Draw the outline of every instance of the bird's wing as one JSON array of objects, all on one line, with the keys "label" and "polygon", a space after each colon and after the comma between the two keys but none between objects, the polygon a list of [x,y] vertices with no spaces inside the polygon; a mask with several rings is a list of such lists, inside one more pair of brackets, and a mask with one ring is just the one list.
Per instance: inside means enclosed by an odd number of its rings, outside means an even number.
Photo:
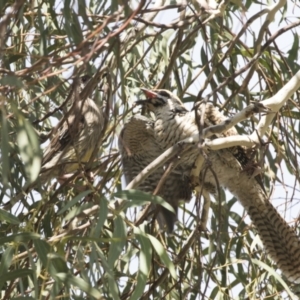
[{"label": "bird's wing", "polygon": [[75,139],[76,141],[76,136],[78,136],[83,129],[84,125],[84,117],[76,118],[75,115],[71,115],[69,118],[64,121],[62,125],[60,123],[56,126],[59,127],[54,129],[54,134],[50,141],[49,145],[45,148],[43,157],[42,166],[43,166],[47,163],[52,159],[53,159],[54,155],[62,153],[62,156],[64,152]]},{"label": "bird's wing", "polygon": [[[59,175],[61,173],[65,173],[74,172],[78,167],[78,163],[84,163],[89,161],[94,152],[94,149],[97,148],[100,142],[103,125],[103,115],[101,110],[93,100],[89,98],[82,100],[78,100],[78,98],[73,101],[71,109],[68,113],[57,125],[53,130],[49,145],[44,150],[41,173],[46,178],[46,174],[52,174],[52,177]],[[55,167],[56,172],[53,173]]]},{"label": "bird's wing", "polygon": [[[159,146],[156,142],[153,131],[153,122],[149,119],[140,115],[135,115],[124,125],[119,138],[119,146],[123,168],[126,181],[128,183],[136,176],[151,162],[162,153]],[[149,179],[140,184],[140,188],[146,192],[153,192],[153,184],[154,186],[153,180]]]},{"label": "bird's wing", "polygon": [[[199,106],[200,110],[200,115],[202,110],[206,111],[205,112],[205,126],[212,126],[226,121],[227,119],[223,113],[219,111],[219,109],[211,103],[203,103]],[[240,164],[243,170],[250,174],[248,176],[252,176],[255,171],[255,167],[256,163],[249,158],[246,153],[245,149],[240,146],[235,146],[228,149]],[[263,182],[262,176],[259,172],[258,174],[254,176],[255,179],[258,183],[266,195],[267,195]],[[232,127],[222,135],[227,136],[237,135],[238,133],[235,127]]]},{"label": "bird's wing", "polygon": [[[136,115],[129,120],[124,126],[121,132],[119,140],[119,146],[123,168],[123,170],[127,184],[133,179],[146,167],[155,159],[162,154],[162,150],[155,138],[153,129],[154,123],[149,119],[140,115]],[[190,200],[191,196],[191,189],[187,179],[179,172],[174,171],[170,173],[165,182],[158,195],[162,197],[166,201],[174,208],[177,213],[178,203],[181,200]],[[164,173],[164,168],[159,168],[144,181],[137,188],[145,192],[153,193]],[[166,226],[168,231],[172,231],[176,217],[172,212],[160,206],[160,216],[157,217],[161,227]]]},{"label": "bird's wing", "polygon": [[54,155],[59,155],[64,152],[71,140],[74,135],[79,133],[81,128],[82,130],[84,120],[83,116],[78,109],[80,104],[82,109],[84,103],[80,100],[80,92],[84,87],[86,83],[86,75],[80,78],[76,78],[73,83],[73,88],[70,95],[68,97],[68,104],[72,106],[70,110],[58,123],[52,130],[52,132],[49,145],[44,149],[41,172],[45,172],[45,168],[43,166],[53,159]]}]

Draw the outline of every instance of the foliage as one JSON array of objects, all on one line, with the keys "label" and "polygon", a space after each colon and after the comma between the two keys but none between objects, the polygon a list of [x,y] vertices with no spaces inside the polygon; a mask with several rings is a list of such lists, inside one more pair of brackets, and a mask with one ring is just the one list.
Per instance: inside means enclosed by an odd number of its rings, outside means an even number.
[{"label": "foliage", "polygon": [[[194,102],[206,97],[230,116],[239,111],[253,100],[258,101],[272,97],[299,69],[299,19],[292,17],[290,12],[299,12],[298,1],[280,1],[273,22],[267,6],[258,1],[219,1],[220,12],[202,6],[206,1],[188,1],[186,5],[170,1],[56,1],[20,1],[4,0],[0,3],[0,37],[1,179],[0,209],[1,228],[0,245],[1,249],[0,282],[2,299],[250,299],[276,299],[289,298],[298,288],[281,277],[280,273],[268,258],[255,231],[235,198],[225,192],[212,204],[209,234],[195,230],[201,201],[199,196],[189,204],[182,205],[182,221],[172,236],[158,231],[153,221],[137,225],[134,221],[142,203],[135,199],[150,200],[154,199],[138,191],[129,193],[122,192],[121,179],[122,174],[116,141],[123,123],[137,108],[132,109],[142,87],[162,87],[176,92],[191,108]],[[80,170],[67,182],[61,185],[55,180],[38,187],[9,207],[5,205],[10,199],[26,190],[38,175],[42,152],[38,146],[46,141],[51,128],[64,114],[68,108],[67,97],[71,90],[71,78],[85,74],[98,74],[90,89],[83,91],[88,95],[98,86],[93,95],[96,102],[102,106],[105,117],[102,145],[91,169],[94,179]],[[265,164],[264,176],[267,189],[274,189],[288,192],[276,205],[284,205],[279,211],[286,217],[291,216],[291,209],[299,203],[296,186],[299,178],[299,94],[295,94],[277,116],[262,146],[258,150],[257,161]],[[259,115],[237,127],[241,135],[253,132]],[[111,203],[120,197],[129,199],[124,207],[116,208]],[[281,47],[280,37],[291,40],[286,49]],[[290,224],[298,227],[298,221]]]}]

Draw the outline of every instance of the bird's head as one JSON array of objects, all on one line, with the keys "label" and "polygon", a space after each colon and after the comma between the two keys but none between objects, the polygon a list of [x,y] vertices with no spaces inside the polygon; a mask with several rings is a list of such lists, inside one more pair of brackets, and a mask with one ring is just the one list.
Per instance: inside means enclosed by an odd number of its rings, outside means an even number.
[{"label": "bird's head", "polygon": [[156,113],[163,110],[174,111],[186,112],[187,111],[183,104],[178,97],[169,91],[168,90],[160,89],[149,90],[149,89],[142,88],[141,90],[142,90],[147,98],[148,99],[142,100],[138,100],[137,99],[136,104],[145,106],[148,110],[153,112]]}]

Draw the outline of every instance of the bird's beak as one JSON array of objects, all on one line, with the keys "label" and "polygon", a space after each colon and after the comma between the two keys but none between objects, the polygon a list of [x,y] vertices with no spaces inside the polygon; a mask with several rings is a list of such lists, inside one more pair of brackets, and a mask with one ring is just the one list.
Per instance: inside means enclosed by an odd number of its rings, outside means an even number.
[{"label": "bird's beak", "polygon": [[148,89],[144,88],[141,88],[141,89],[144,93],[147,98],[148,99],[141,100],[143,99],[140,99],[136,101],[135,102],[136,105],[144,105],[148,103],[150,99],[152,99],[156,97],[157,97],[157,93]]},{"label": "bird's beak", "polygon": [[153,98],[157,97],[157,93],[148,89],[142,88],[140,89],[143,91],[147,98]]}]

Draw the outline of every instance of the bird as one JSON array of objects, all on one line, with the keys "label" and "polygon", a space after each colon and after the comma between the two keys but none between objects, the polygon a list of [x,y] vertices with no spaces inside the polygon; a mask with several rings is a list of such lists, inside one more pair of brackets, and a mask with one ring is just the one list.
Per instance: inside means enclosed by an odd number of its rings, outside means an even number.
[{"label": "bird", "polygon": [[[230,150],[225,149],[214,151],[209,151],[207,156],[212,168],[218,179],[219,184],[230,191],[233,195],[237,197],[246,210],[256,228],[264,246],[268,254],[276,263],[288,280],[298,283],[300,283],[300,240],[296,233],[280,215],[271,203],[263,189],[256,179],[243,170],[243,163],[239,162]],[[194,111],[188,111],[178,97],[168,90],[156,89],[151,90],[147,89],[142,89],[147,99],[139,99],[136,103],[143,106],[148,110],[154,113],[156,118],[154,126],[154,133],[155,139],[160,146],[165,150],[182,140],[199,133]],[[226,119],[224,115],[212,104],[207,103],[199,106],[198,116],[204,113],[204,120],[205,126],[210,126],[211,123],[218,124]],[[190,169],[200,153],[196,146],[181,157],[181,167]],[[215,178],[209,169],[205,174],[204,182],[216,186]],[[236,130],[232,129],[224,134],[229,135],[236,134]]]},{"label": "bird", "polygon": [[[118,145],[126,184],[128,184],[146,167],[163,152],[160,146],[157,142],[154,136],[154,121],[142,115],[133,115],[124,125],[119,136]],[[179,172],[175,169],[170,172],[165,181],[158,194],[160,196],[173,207],[175,214],[162,206],[158,207],[158,212],[157,219],[161,230],[163,230],[169,233],[173,232],[175,222],[177,221],[177,216],[178,206],[180,201],[187,201],[191,199],[192,190],[187,177],[184,176]],[[165,170],[162,166],[152,174],[136,188],[139,190],[152,194],[155,190],[162,176],[164,175]]]},{"label": "bird", "polygon": [[30,183],[25,186],[24,190],[13,196],[8,202],[4,204],[3,208],[7,210],[11,209],[14,204],[28,194],[32,189],[36,189],[38,185],[42,185],[54,178],[59,179],[65,179],[67,176],[81,168],[85,168],[86,165],[97,151],[101,140],[104,122],[103,114],[100,108],[91,98],[81,99],[81,93],[86,85],[89,81],[90,75],[85,75],[74,79],[73,86],[69,99],[67,97],[67,106],[71,108],[51,131],[49,144],[44,148],[40,172],[38,177],[35,181]]},{"label": "bird", "polygon": [[82,99],[80,94],[88,81],[89,76],[85,75],[73,82],[74,89],[69,102],[71,108],[52,130],[49,143],[43,151],[42,163],[39,181],[44,182],[53,178],[58,178],[67,174],[72,173],[79,169],[84,167],[90,160],[92,155],[98,149],[102,133],[104,121],[103,115],[101,110],[94,100],[90,98]]}]

